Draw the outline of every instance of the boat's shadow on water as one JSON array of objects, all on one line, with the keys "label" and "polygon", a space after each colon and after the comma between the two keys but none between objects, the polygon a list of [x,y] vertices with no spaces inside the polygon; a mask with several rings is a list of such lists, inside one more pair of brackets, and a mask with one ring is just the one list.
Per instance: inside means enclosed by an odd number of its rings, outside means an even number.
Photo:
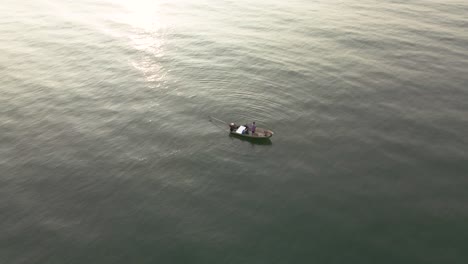
[{"label": "boat's shadow on water", "polygon": [[253,145],[271,145],[273,144],[271,140],[269,138],[259,139],[255,139],[233,135],[234,134],[230,134],[229,136],[231,139],[232,140],[238,140],[248,142]]}]

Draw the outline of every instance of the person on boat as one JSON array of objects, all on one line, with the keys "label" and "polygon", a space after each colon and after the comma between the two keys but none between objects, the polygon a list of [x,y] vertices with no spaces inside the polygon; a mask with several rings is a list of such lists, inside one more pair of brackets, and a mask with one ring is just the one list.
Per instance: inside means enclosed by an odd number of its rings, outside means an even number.
[{"label": "person on boat", "polygon": [[251,128],[252,136],[254,134],[256,129],[256,125],[255,122],[253,122]]},{"label": "person on boat", "polygon": [[245,128],[243,132],[243,134],[247,134],[248,136],[249,132],[249,125],[247,124],[243,125],[245,126]]},{"label": "person on boat", "polygon": [[229,125],[230,129],[231,132],[235,131],[239,126],[234,123],[230,123]]}]

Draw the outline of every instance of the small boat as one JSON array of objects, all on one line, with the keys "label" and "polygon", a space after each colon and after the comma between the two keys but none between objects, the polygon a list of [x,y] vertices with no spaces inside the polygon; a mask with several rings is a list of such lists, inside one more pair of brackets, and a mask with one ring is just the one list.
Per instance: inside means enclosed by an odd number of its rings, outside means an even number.
[{"label": "small boat", "polygon": [[229,124],[230,130],[230,134],[234,136],[249,138],[254,139],[267,139],[272,137],[274,133],[273,131],[266,129],[257,127],[254,133],[251,132],[247,127],[242,125],[238,126],[233,123]]},{"label": "small boat", "polygon": [[255,131],[253,134],[251,131],[247,126],[248,125],[237,125],[234,123],[230,123],[230,124],[220,119],[210,116],[210,121],[215,121],[219,123],[220,124],[227,125],[228,125],[231,137],[232,136],[234,136],[245,139],[250,139],[254,140],[259,139],[268,139],[272,137],[274,133],[273,131],[264,128],[256,127]]}]

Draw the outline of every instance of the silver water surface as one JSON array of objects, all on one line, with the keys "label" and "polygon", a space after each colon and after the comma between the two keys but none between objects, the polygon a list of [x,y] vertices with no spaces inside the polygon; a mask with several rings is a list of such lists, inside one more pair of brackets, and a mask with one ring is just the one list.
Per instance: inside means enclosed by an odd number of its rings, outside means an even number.
[{"label": "silver water surface", "polygon": [[[463,245],[468,233],[467,183],[468,86],[468,3],[459,0],[363,1],[312,1],[148,0],[22,1],[3,0],[0,11],[0,181],[0,259],[2,263],[322,263],[464,263],[468,257]],[[256,144],[230,137],[207,116],[215,116],[227,121],[252,122],[275,131],[271,144]]]}]

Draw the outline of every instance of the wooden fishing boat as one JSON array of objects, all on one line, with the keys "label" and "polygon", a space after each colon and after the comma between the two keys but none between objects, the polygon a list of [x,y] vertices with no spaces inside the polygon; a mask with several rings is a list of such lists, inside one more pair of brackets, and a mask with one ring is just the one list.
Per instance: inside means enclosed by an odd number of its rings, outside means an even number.
[{"label": "wooden fishing boat", "polygon": [[[253,133],[245,126],[239,126],[234,129],[233,128],[230,132],[231,135],[241,137],[253,139],[267,139],[272,137],[274,133],[273,131],[266,129],[257,127],[254,133]],[[233,124],[231,122],[230,126]]]},{"label": "wooden fishing boat", "polygon": [[256,127],[254,134],[250,129],[248,129],[246,125],[242,125],[240,126],[233,123],[228,124],[228,123],[220,119],[210,116],[210,121],[215,121],[221,124],[222,123],[224,128],[224,125],[228,125],[229,131],[230,131],[230,135],[245,139],[259,140],[260,139],[268,139],[272,137],[274,133],[273,131],[264,128]]}]

